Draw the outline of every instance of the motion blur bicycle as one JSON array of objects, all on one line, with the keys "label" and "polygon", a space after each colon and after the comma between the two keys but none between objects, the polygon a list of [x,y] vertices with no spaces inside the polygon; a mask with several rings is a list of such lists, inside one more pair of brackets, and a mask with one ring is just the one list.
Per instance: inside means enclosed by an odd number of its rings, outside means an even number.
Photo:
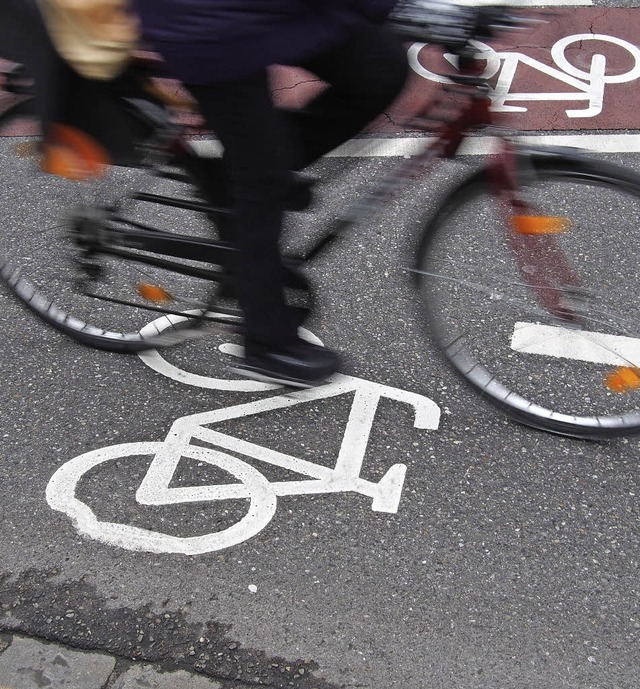
[{"label": "motion blur bicycle", "polygon": [[[419,228],[414,266],[408,270],[420,294],[429,335],[455,371],[477,392],[516,421],[547,431],[582,438],[607,438],[640,432],[640,321],[637,304],[640,291],[640,256],[633,236],[640,219],[640,176],[569,148],[523,147],[493,121],[489,85],[482,75],[484,63],[476,39],[488,40],[502,31],[526,27],[527,21],[495,8],[488,23],[456,50],[457,70],[443,85],[440,95],[408,125],[431,134],[422,152],[405,161],[333,223],[307,253],[286,259],[291,297],[304,316],[314,296],[301,268],[357,225],[364,224],[393,197],[431,172],[437,161],[454,157],[467,135],[481,130],[495,138],[498,146],[486,163],[445,195]],[[107,167],[107,175],[88,184],[73,179],[92,177],[104,167],[90,142],[77,132],[61,131],[46,168],[58,175],[41,174],[42,154],[13,156],[14,164],[2,163],[1,186],[5,202],[0,278],[7,288],[40,319],[82,344],[118,353],[175,345],[208,332],[210,325],[238,331],[242,317],[234,301],[229,266],[234,244],[211,237],[212,222],[228,238],[234,215],[215,196],[209,185],[211,160],[198,154],[185,128],[172,122],[168,109],[143,96],[122,98],[122,106],[150,132],[138,145],[142,164],[136,168]],[[20,72],[5,74],[4,90],[17,96],[0,115],[0,135],[24,115],[29,100]],[[166,314],[173,326],[153,334],[143,328],[151,314]],[[292,210],[304,207],[308,183],[301,178],[289,202]],[[3,156],[33,141],[1,138]],[[118,196],[106,204],[96,204],[95,198],[108,193]]]}]

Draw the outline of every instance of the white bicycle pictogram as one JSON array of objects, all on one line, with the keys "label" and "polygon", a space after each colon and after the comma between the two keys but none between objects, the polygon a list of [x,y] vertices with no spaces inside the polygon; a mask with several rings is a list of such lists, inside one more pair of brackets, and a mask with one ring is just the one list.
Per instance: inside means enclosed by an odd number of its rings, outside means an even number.
[{"label": "white bicycle pictogram", "polygon": [[[571,118],[594,117],[602,112],[606,84],[618,84],[632,81],[640,77],[640,48],[626,40],[603,34],[582,33],[568,36],[557,41],[550,50],[555,68],[518,51],[497,51],[488,45],[479,41],[470,41],[482,54],[487,63],[482,77],[488,79],[499,75],[495,85],[491,90],[492,110],[498,112],[526,112],[527,108],[521,105],[507,105],[513,102],[544,101],[588,101],[584,109],[566,109],[566,115]],[[598,52],[592,56],[588,71],[581,70],[572,64],[567,57],[567,51],[573,44],[581,44],[587,41],[597,41],[624,49],[630,54],[633,64],[628,71],[618,74],[607,74],[607,58]],[[548,92],[512,92],[513,81],[521,64],[553,78],[570,87],[574,91]],[[450,80],[427,69],[420,61],[420,53],[427,43],[414,43],[408,53],[410,66],[418,75],[435,82],[442,83]],[[447,53],[445,57],[455,68],[457,58]]]},{"label": "white bicycle pictogram", "polygon": [[[240,543],[256,535],[268,524],[276,512],[277,498],[283,496],[351,492],[371,498],[371,510],[397,513],[407,466],[399,463],[392,465],[377,483],[363,478],[361,473],[369,438],[380,399],[385,398],[410,405],[414,412],[414,428],[437,429],[441,412],[435,402],[424,396],[350,376],[336,375],[328,384],[307,390],[267,398],[176,419],[163,442],[140,442],[115,445],[88,452],[69,461],[57,470],[47,486],[46,497],[51,507],[68,515],[81,533],[108,544],[128,549],[162,553],[198,554],[223,549]],[[136,495],[138,504],[156,506],[244,499],[250,501],[245,516],[234,524],[220,531],[203,535],[182,537],[126,524],[100,520],[90,506],[77,497],[78,485],[89,471],[109,462],[133,456],[151,456],[151,462]],[[354,394],[353,402],[336,462],[332,468],[274,450],[215,430],[209,427],[221,422],[294,406],[346,394]],[[236,482],[203,486],[185,487],[171,486],[182,459],[194,459],[228,473]],[[198,378],[196,383],[204,387],[251,392],[279,387],[247,381]],[[301,480],[269,481],[252,463],[263,463],[286,469],[306,478]],[[194,385],[192,375],[165,363],[172,377]],[[157,370],[163,369],[159,352],[150,352],[140,357]],[[150,327],[163,329],[180,319],[172,316],[156,320]],[[220,348],[233,354],[234,346],[227,345]],[[252,464],[234,455],[251,458]]]}]

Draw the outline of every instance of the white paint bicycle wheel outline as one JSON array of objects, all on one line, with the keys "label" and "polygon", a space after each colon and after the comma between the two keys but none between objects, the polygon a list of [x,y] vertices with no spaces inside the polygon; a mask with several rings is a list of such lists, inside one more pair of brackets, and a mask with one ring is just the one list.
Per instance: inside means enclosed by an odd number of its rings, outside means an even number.
[{"label": "white paint bicycle wheel outline", "polygon": [[625,83],[640,77],[640,49],[626,40],[603,34],[575,34],[561,39],[554,44],[551,50],[552,57],[556,65],[569,75],[587,82],[590,80],[590,74],[579,69],[570,63],[566,56],[566,49],[573,43],[585,41],[600,41],[613,44],[623,48],[629,52],[634,60],[634,67],[627,72],[619,75],[603,76],[604,83]]},{"label": "white paint bicycle wheel outline", "polygon": [[[409,64],[416,74],[435,83],[448,84],[455,83],[450,77],[433,72],[422,65],[419,58],[421,51],[431,44],[423,42],[416,42],[411,45],[407,52],[407,56]],[[486,60],[487,64],[484,71],[480,76],[484,79],[488,79],[494,76],[501,68],[501,61],[497,53],[491,46],[476,40],[471,40],[469,43],[483,56],[480,58]],[[457,69],[458,58],[452,55],[450,60],[445,54],[445,58]]]},{"label": "white paint bicycle wheel outline", "polygon": [[[76,497],[76,489],[81,479],[87,472],[103,463],[136,455],[156,455],[164,446],[163,442],[137,442],[110,446],[85,453],[66,463],[55,472],[47,485],[46,498],[50,507],[67,515],[80,533],[103,543],[118,546],[128,550],[162,553],[193,555],[225,549],[249,539],[261,531],[274,516],[277,506],[277,498],[268,481],[260,472],[238,458],[218,451],[196,446],[185,447],[182,456],[204,462],[222,469],[238,479],[242,488],[237,497],[250,500],[249,508],[246,515],[239,521],[222,531],[193,537],[180,537],[120,523],[100,521],[88,505]],[[209,498],[206,502],[230,499],[228,485],[221,485],[219,498]]]},{"label": "white paint bicycle wheel outline", "polygon": [[[139,358],[151,369],[175,381],[199,388],[241,392],[262,392],[283,389],[282,385],[246,379],[225,379],[201,375],[186,371],[172,364],[163,357],[158,349],[137,352]],[[152,321],[140,330],[141,336],[156,336],[166,330],[186,321],[188,316],[166,315]],[[322,341],[312,333],[301,327],[299,331],[301,337],[315,344],[322,346]],[[229,351],[236,351],[237,347],[221,345],[219,349],[225,353]],[[197,314],[201,312],[194,311],[189,313]]]}]

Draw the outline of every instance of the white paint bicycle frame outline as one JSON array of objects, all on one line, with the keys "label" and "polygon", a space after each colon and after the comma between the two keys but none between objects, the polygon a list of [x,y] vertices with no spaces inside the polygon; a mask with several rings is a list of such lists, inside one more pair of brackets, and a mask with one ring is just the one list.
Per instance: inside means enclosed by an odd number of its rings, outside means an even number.
[{"label": "white paint bicycle frame outline", "polygon": [[[488,80],[500,72],[496,85],[490,92],[492,103],[491,109],[496,112],[526,112],[527,108],[523,106],[507,105],[507,102],[538,101],[588,101],[585,109],[566,109],[566,113],[569,118],[592,117],[602,113],[605,85],[629,82],[640,78],[640,49],[628,41],[603,34],[575,34],[558,40],[550,50],[556,69],[520,52],[508,51],[498,51],[479,41],[472,42],[487,61],[487,66],[482,76]],[[635,65],[626,73],[615,75],[606,75],[606,56],[599,54],[593,54],[589,72],[581,71],[570,63],[565,56],[566,48],[573,43],[594,40],[613,44],[623,48],[631,54]],[[511,88],[520,63],[560,81],[577,91],[571,92],[512,93]],[[419,54],[427,43],[415,43],[409,48],[408,55],[410,65],[415,72],[426,79],[440,83],[449,82],[447,78],[430,71],[419,62]],[[445,58],[455,67],[457,57],[446,53]]]},{"label": "white paint bicycle frame outline", "polygon": [[[439,427],[440,410],[436,403],[423,396],[350,376],[336,375],[327,385],[179,418],[174,422],[164,442],[131,443],[107,447],[80,455],[58,469],[48,483],[46,497],[51,508],[68,514],[79,532],[105,543],[133,550],[164,553],[202,554],[236,545],[259,533],[275,514],[278,496],[345,492],[353,492],[372,498],[371,510],[397,513],[406,471],[406,464],[393,464],[377,483],[360,477],[371,431],[380,399],[386,398],[410,405],[414,411],[414,428],[435,430]],[[154,456],[135,497],[139,504],[156,506],[200,502],[214,502],[232,499],[250,499],[248,512],[239,522],[219,532],[191,537],[180,537],[119,523],[100,521],[88,505],[77,498],[76,489],[84,474],[103,463],[120,458],[148,454]],[[213,424],[354,392],[354,398],[335,466],[331,468],[273,450],[209,428]],[[223,469],[238,479],[239,483],[186,487],[169,487],[183,457],[195,459]],[[301,480],[270,482],[252,465],[221,450],[226,450],[309,477]],[[174,368],[156,353],[159,360],[167,364],[170,377],[203,387],[250,392],[255,390],[232,386],[244,382],[204,377],[176,376]],[[172,317],[158,320],[150,325],[159,332],[172,324]],[[222,345],[221,350],[238,354],[232,345]],[[192,445],[193,440],[212,446]],[[321,342],[308,331],[306,337]]]}]

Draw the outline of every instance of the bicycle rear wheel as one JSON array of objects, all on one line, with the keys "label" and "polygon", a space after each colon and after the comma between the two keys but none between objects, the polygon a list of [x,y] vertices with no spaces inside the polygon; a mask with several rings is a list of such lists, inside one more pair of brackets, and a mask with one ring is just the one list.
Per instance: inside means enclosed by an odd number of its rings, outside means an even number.
[{"label": "bicycle rear wheel", "polygon": [[[221,268],[190,256],[174,260],[182,264],[182,274],[167,265],[149,265],[140,259],[149,255],[123,234],[131,228],[144,228],[159,240],[176,231],[199,239],[206,251],[213,240],[210,214],[179,206],[205,206],[180,170],[172,170],[170,176],[161,178],[145,168],[110,167],[103,179],[80,182],[41,172],[38,136],[15,136],[26,129],[19,111],[13,108],[0,117],[0,187],[3,196],[0,205],[0,281],[29,309],[46,323],[78,342],[107,351],[132,352],[175,344],[195,336],[196,328],[209,319],[235,324],[238,313],[232,304],[227,310],[216,306],[214,278]],[[173,332],[141,335],[139,331],[161,313],[190,313],[191,317]],[[127,252],[127,259],[113,254]],[[179,204],[166,203],[171,198]]]},{"label": "bicycle rear wheel", "polygon": [[417,257],[416,275],[432,338],[456,371],[485,398],[515,420],[538,429],[580,438],[607,438],[640,432],[640,246],[635,237],[640,226],[640,177],[620,167],[567,155],[533,155],[530,174],[522,189],[522,195],[537,217],[546,219],[548,234],[515,237],[490,189],[487,171],[477,173],[451,192],[425,228]]}]

